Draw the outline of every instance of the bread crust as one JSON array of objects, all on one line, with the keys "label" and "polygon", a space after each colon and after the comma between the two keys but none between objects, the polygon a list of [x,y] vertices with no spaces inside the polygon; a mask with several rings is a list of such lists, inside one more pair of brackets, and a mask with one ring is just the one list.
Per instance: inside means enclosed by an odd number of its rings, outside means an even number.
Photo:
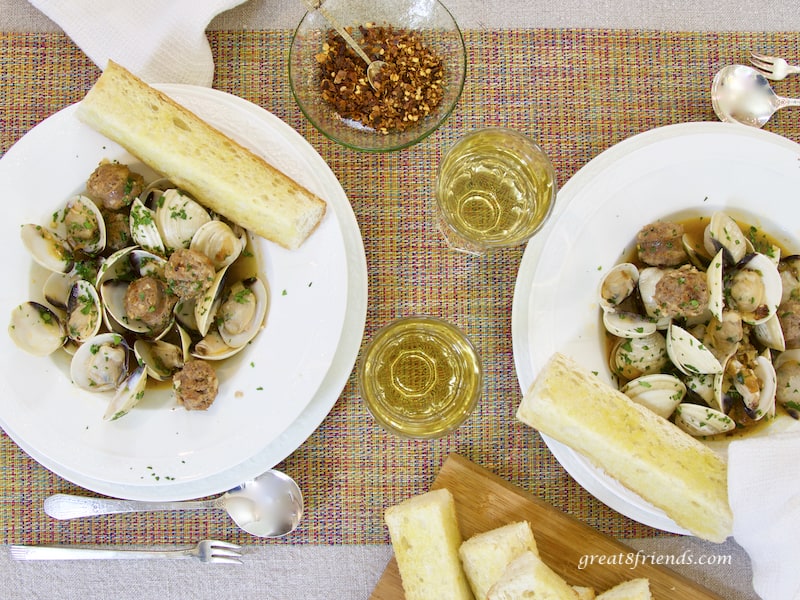
[{"label": "bread crust", "polygon": [[319,225],[326,211],[325,201],[163,93],[150,86],[113,61],[109,61],[106,69],[78,106],[77,113],[79,119],[122,146],[147,165],[193,196],[202,204],[252,232],[289,249],[297,249]]}]

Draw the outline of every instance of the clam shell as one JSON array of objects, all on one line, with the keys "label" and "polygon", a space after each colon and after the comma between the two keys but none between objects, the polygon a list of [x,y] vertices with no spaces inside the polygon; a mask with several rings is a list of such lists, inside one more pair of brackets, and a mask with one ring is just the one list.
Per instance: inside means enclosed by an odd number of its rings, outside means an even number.
[{"label": "clam shell", "polygon": [[85,253],[92,256],[100,254],[106,247],[106,229],[105,220],[98,206],[89,197],[82,195],[76,195],[68,201],[64,210],[65,239],[74,250],[80,250]]},{"label": "clam shell", "polygon": [[268,297],[266,288],[259,278],[252,278],[241,282],[241,288],[237,283],[230,287],[228,298],[221,304],[216,313],[216,317],[219,323],[218,328],[220,335],[226,344],[233,348],[242,347],[254,338],[262,327],[267,313]]},{"label": "clam shell", "polygon": [[640,297],[646,313],[650,318],[656,321],[657,329],[666,329],[670,322],[670,318],[661,314],[661,310],[655,301],[655,297],[656,285],[661,278],[668,270],[656,267],[649,267],[640,271],[638,286]]},{"label": "clam shell", "polygon": [[759,305],[766,308],[766,313],[742,311],[738,311],[743,321],[752,325],[757,325],[765,322],[775,315],[780,304],[782,295],[782,284],[781,277],[776,264],[768,257],[759,253],[754,253],[737,265],[739,271],[748,271],[755,273],[763,286],[763,296]]},{"label": "clam shell", "polygon": [[64,343],[66,335],[63,323],[53,311],[44,305],[37,302],[30,301],[21,304],[12,310],[8,331],[10,337],[17,347],[34,356],[46,356],[58,350]]},{"label": "clam shell", "polygon": [[113,333],[104,333],[89,339],[79,347],[72,358],[70,366],[70,374],[73,382],[82,389],[93,392],[103,392],[116,389],[125,379],[128,375],[129,353],[129,347],[121,335]]},{"label": "clam shell", "polygon": [[600,306],[605,311],[615,311],[619,305],[635,291],[639,278],[639,270],[633,263],[621,263],[616,265],[605,274],[600,281],[598,293]]},{"label": "clam shell", "polygon": [[722,372],[723,366],[710,350],[699,340],[687,331],[672,322],[667,330],[666,343],[667,352],[671,361],[681,372],[687,375],[700,374],[712,374]]},{"label": "clam shell", "polygon": [[183,350],[180,346],[161,340],[153,340],[137,339],[134,343],[134,352],[140,364],[144,365],[148,376],[159,381],[169,380],[175,372],[182,368],[185,360]]},{"label": "clam shell", "polygon": [[21,240],[35,262],[52,272],[67,273],[72,269],[74,262],[72,250],[67,242],[51,230],[35,224],[23,224],[20,231]]},{"label": "clam shell", "polygon": [[155,220],[156,216],[155,212],[146,206],[137,197],[131,204],[129,216],[129,225],[132,237],[135,243],[145,250],[162,256],[166,254],[165,246]]},{"label": "clam shell", "polygon": [[101,302],[98,292],[92,284],[85,280],[77,280],[71,288],[67,304],[67,315],[66,328],[69,338],[75,342],[82,343],[88,339],[97,335],[103,323],[103,311]]},{"label": "clam shell", "polygon": [[630,380],[643,375],[659,372],[667,363],[667,354],[665,340],[660,331],[645,337],[630,339],[619,339],[612,349],[610,357],[610,365],[612,372]]},{"label": "clam shell", "polygon": [[668,374],[653,374],[642,376],[630,381],[619,390],[632,400],[648,408],[665,419],[669,418],[686,395],[687,387],[680,379]]},{"label": "clam shell", "polygon": [[125,415],[134,407],[138,404],[144,394],[147,382],[147,377],[146,368],[141,365],[132,371],[117,390],[108,407],[102,419],[112,421]]},{"label": "clam shell", "polygon": [[192,238],[189,248],[202,253],[210,259],[217,272],[233,263],[241,254],[246,245],[246,233],[238,235],[227,223],[217,220],[213,220],[204,224],[197,230]]},{"label": "clam shell", "polygon": [[675,410],[674,424],[694,437],[700,437],[717,435],[733,430],[736,426],[735,422],[725,414],[710,407],[697,404],[681,403]]},{"label": "clam shell", "polygon": [[711,255],[716,255],[719,250],[724,249],[726,258],[732,263],[737,263],[742,260],[748,251],[752,251],[752,245],[743,233],[738,225],[730,216],[723,212],[715,212],[705,230],[704,235],[704,245],[707,252]]},{"label": "clam shell", "polygon": [[202,225],[210,221],[211,217],[207,210],[189,196],[176,189],[169,189],[159,198],[155,211],[155,221],[164,245],[168,253],[177,248],[188,248],[195,233]]},{"label": "clam shell", "polygon": [[606,330],[613,335],[623,338],[632,338],[645,337],[654,333],[657,331],[657,323],[643,316],[636,313],[603,311],[603,323]]}]

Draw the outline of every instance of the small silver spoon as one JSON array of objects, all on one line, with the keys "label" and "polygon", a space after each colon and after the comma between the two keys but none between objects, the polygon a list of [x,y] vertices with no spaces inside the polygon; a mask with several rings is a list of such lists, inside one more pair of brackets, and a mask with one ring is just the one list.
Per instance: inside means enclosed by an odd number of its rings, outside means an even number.
[{"label": "small silver spoon", "polygon": [[711,90],[712,105],[716,114],[722,121],[732,122],[762,128],[777,110],[790,106],[800,106],[800,99],[792,99],[776,95],[766,78],[753,68],[743,65],[731,65],[723,68],[715,75]]},{"label": "small silver spoon", "polygon": [[304,5],[311,11],[316,11],[320,13],[345,41],[358,55],[367,65],[366,73],[368,81],[373,89],[377,90],[376,80],[380,72],[388,63],[380,60],[372,60],[361,47],[352,37],[322,5],[325,0],[302,0]]},{"label": "small silver spoon", "polygon": [[57,519],[69,519],[91,516],[136,512],[205,509],[225,509],[237,525],[246,532],[259,537],[281,537],[293,531],[300,522],[303,512],[303,500],[301,491],[293,479],[280,471],[270,470],[213,499],[169,502],[136,501],[57,494],[48,497],[44,503],[44,510],[50,516]]}]

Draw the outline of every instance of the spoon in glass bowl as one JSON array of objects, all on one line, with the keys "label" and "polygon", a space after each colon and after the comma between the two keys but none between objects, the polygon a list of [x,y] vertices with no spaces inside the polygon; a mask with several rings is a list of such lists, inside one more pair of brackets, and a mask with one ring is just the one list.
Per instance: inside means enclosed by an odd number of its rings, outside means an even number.
[{"label": "spoon in glass bowl", "polygon": [[800,106],[800,99],[786,98],[775,94],[767,79],[756,70],[744,65],[731,65],[723,68],[715,75],[711,90],[712,105],[716,114],[722,121],[732,122],[762,128],[776,111],[787,106]]},{"label": "spoon in glass bowl", "polygon": [[322,5],[325,0],[301,0],[309,11],[318,11],[322,16],[337,32],[367,65],[366,73],[368,81],[373,89],[377,91],[379,86],[376,82],[380,71],[388,64],[380,60],[372,60],[361,47],[341,25]]},{"label": "spoon in glass bowl", "polygon": [[57,519],[68,519],[91,516],[136,512],[205,509],[225,509],[237,525],[246,532],[259,537],[281,537],[293,531],[300,522],[303,512],[303,500],[301,491],[293,479],[280,471],[270,470],[213,499],[166,502],[132,501],[119,499],[88,497],[63,494],[54,494],[44,501],[44,510],[50,516]]}]

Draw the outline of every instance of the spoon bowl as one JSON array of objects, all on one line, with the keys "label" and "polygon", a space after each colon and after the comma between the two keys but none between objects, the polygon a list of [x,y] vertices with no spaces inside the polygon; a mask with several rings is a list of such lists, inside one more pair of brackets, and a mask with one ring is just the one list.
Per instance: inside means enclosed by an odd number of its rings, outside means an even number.
[{"label": "spoon bowl", "polygon": [[776,111],[787,106],[800,106],[800,100],[781,97],[774,92],[767,79],[755,69],[744,65],[731,65],[723,68],[715,75],[711,90],[712,106],[717,116],[724,122],[733,122],[760,128],[764,126]]},{"label": "spoon bowl", "polygon": [[152,502],[88,497],[64,494],[54,494],[44,501],[44,510],[50,516],[57,519],[68,519],[91,516],[137,512],[208,509],[225,509],[237,525],[246,532],[259,537],[281,537],[290,533],[298,526],[303,514],[303,500],[301,490],[292,478],[278,470],[270,470],[213,499],[170,502]]}]

